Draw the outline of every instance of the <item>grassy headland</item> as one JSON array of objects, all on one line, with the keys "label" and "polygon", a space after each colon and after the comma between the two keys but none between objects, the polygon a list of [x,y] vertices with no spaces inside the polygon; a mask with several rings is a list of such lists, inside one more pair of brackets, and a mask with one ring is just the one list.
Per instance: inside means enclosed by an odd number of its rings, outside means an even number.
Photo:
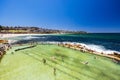
[{"label": "grassy headland", "polygon": [[[54,45],[38,45],[35,47],[18,51],[13,54],[11,54],[11,52],[20,47],[13,47],[3,58],[0,64],[0,80],[118,80],[120,79],[119,74],[120,76],[120,65],[113,62],[112,61],[111,59],[104,57],[92,54],[87,53],[83,53],[79,51],[74,50],[67,48]],[[44,65],[43,60],[44,58],[46,61],[46,63]],[[23,45],[22,47],[24,47]]]}]

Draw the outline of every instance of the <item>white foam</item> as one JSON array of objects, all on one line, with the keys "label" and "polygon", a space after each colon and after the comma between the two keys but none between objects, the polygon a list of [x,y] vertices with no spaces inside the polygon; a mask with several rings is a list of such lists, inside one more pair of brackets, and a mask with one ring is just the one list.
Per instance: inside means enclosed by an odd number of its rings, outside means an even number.
[{"label": "white foam", "polygon": [[17,42],[19,40],[8,40],[8,41],[10,44],[13,43]]},{"label": "white foam", "polygon": [[81,45],[87,47],[85,48],[90,49],[97,52],[105,54],[113,54],[115,52],[119,54],[120,54],[120,52],[113,50],[106,49],[105,47],[101,45],[89,44],[80,43]]},{"label": "white foam", "polygon": [[[29,36],[27,36],[22,40],[28,40],[38,38],[40,38],[40,37]],[[42,38],[43,38],[42,36],[41,39]]]},{"label": "white foam", "polygon": [[120,54],[120,52],[113,50],[106,49],[105,47],[101,45],[89,44],[82,43],[72,42],[63,42],[63,44],[67,43],[73,45],[73,44],[80,45],[81,45],[81,46],[94,51],[99,53],[108,54],[113,54],[115,52],[119,54]]}]

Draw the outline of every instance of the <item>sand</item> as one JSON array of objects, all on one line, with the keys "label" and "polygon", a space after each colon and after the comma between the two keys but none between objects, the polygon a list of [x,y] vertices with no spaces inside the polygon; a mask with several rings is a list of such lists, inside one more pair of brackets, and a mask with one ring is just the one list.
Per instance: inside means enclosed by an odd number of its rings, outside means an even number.
[{"label": "sand", "polygon": [[56,35],[54,34],[0,34],[0,39],[2,39],[14,37],[23,36],[36,35]]}]

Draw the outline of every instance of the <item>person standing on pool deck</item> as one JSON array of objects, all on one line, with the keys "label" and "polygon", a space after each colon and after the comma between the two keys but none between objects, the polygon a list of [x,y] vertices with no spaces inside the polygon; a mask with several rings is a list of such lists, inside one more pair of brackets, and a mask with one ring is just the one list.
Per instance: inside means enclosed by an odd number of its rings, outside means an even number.
[{"label": "person standing on pool deck", "polygon": [[56,75],[56,68],[53,68],[53,73],[55,77]]},{"label": "person standing on pool deck", "polygon": [[46,59],[43,58],[43,63],[46,64]]}]

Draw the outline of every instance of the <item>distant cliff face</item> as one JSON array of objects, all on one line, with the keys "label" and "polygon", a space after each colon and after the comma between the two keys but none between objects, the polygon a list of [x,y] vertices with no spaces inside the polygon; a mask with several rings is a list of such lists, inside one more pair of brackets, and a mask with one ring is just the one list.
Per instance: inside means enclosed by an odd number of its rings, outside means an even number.
[{"label": "distant cliff face", "polygon": [[76,34],[83,33],[87,33],[84,31],[74,31],[60,30],[49,29],[34,27],[26,27],[16,26],[18,27],[14,26],[16,27],[2,26],[0,24],[0,33],[38,33],[45,34],[43,33],[47,34],[54,33],[60,34],[69,33]]}]

